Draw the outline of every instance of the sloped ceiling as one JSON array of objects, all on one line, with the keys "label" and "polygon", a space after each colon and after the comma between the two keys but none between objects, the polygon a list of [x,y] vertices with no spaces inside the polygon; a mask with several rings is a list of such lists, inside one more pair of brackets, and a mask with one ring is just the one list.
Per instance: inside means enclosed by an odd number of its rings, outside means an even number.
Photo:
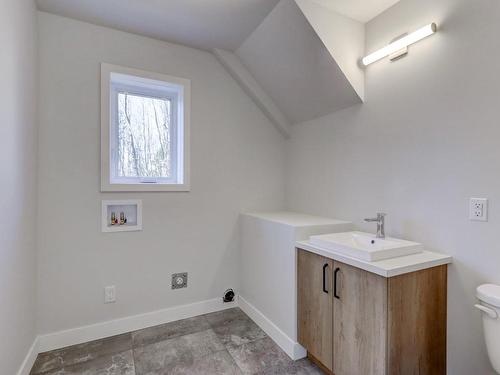
[{"label": "sloped ceiling", "polygon": [[318,4],[328,8],[333,11],[357,21],[365,23],[377,16],[400,1],[401,0],[311,0]]},{"label": "sloped ceiling", "polygon": [[37,0],[38,9],[91,23],[159,39],[182,44],[197,48],[209,50],[216,48],[234,50],[239,47],[249,34],[256,28],[280,0]]},{"label": "sloped ceiling", "polygon": [[290,122],[279,108],[278,108],[273,100],[257,81],[243,64],[239,58],[233,52],[219,49],[214,49],[213,54],[226,69],[229,73],[238,83],[242,88],[252,99],[285,138],[289,138],[290,134]]},{"label": "sloped ceiling", "polygon": [[365,51],[365,26],[361,23],[331,10],[331,9],[318,4],[313,0],[295,0],[304,15],[334,59],[360,98],[364,101],[364,71],[358,63],[360,56],[364,55]]},{"label": "sloped ceiling", "polygon": [[261,24],[235,52],[257,81],[270,96],[285,115],[293,123],[299,123],[316,118],[361,102],[359,97],[332,56],[293,0],[282,0]]},{"label": "sloped ceiling", "polygon": [[290,124],[307,121],[364,101],[364,71],[359,68],[357,61],[364,53],[364,23],[400,0],[51,0],[36,0],[40,10],[104,26],[193,47],[212,51],[222,64],[263,111],[282,134],[287,137]]}]

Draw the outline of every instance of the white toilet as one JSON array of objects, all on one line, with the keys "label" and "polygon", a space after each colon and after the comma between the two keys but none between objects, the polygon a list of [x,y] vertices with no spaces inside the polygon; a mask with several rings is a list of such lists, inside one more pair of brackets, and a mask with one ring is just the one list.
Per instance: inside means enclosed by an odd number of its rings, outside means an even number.
[{"label": "white toilet", "polygon": [[500,286],[491,284],[485,284],[478,287],[476,291],[476,295],[481,303],[474,306],[483,312],[483,328],[489,357],[495,371],[500,375]]}]

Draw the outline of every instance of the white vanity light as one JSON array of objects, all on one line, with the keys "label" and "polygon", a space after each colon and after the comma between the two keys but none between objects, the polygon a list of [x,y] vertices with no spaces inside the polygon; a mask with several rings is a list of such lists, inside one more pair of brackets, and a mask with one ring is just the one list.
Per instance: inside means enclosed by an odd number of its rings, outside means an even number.
[{"label": "white vanity light", "polygon": [[437,32],[437,27],[436,23],[432,23],[425,26],[416,31],[401,38],[391,43],[385,47],[363,58],[362,61],[364,66],[367,66],[387,56],[397,53],[397,52],[405,49],[409,46]]}]

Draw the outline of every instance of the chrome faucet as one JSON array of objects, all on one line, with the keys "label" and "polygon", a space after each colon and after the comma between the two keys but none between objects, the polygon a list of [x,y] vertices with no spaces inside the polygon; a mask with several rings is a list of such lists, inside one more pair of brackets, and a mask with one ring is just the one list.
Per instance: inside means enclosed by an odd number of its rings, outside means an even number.
[{"label": "chrome faucet", "polygon": [[377,231],[376,238],[383,239],[385,239],[385,216],[388,214],[382,213],[377,213],[377,218],[367,218],[363,220],[366,222],[376,222],[377,224]]}]

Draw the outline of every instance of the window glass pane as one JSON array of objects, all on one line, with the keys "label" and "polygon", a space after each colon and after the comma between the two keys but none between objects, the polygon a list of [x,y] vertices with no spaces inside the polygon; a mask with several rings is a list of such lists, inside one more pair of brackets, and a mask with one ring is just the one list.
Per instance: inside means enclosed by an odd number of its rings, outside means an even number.
[{"label": "window glass pane", "polygon": [[117,145],[118,151],[116,167],[116,176],[124,177],[170,178],[173,174],[171,156],[172,158],[172,107],[170,99],[155,98],[131,94],[124,92],[118,92],[118,114]]}]

